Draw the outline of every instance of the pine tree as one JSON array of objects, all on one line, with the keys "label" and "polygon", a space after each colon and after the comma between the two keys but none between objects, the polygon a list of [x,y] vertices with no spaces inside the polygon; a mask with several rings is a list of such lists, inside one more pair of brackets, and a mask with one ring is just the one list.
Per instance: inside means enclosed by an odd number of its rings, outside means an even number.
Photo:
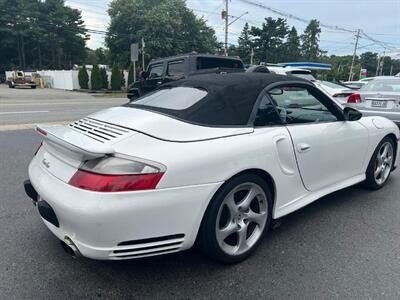
[{"label": "pine tree", "polygon": [[241,34],[238,39],[238,48],[237,46],[238,53],[242,60],[247,63],[250,63],[252,44],[250,33],[250,28],[248,23],[246,22],[241,33]]},{"label": "pine tree", "polygon": [[108,81],[108,77],[107,73],[106,68],[102,68],[100,69],[102,84],[102,88],[104,89],[108,89],[109,84]]},{"label": "pine tree", "polygon": [[128,84],[129,86],[132,82],[133,84],[134,78],[134,71],[133,64],[130,64],[128,71]]},{"label": "pine tree", "polygon": [[121,85],[122,81],[121,74],[119,67],[116,65],[114,65],[112,69],[111,80],[111,89],[114,90],[121,90]]},{"label": "pine tree", "polygon": [[81,89],[88,89],[88,85],[89,79],[88,73],[84,64],[81,69],[80,67],[78,74],[78,78],[79,84]]},{"label": "pine tree", "polygon": [[301,47],[302,51],[302,55],[305,59],[310,60],[314,60],[318,58],[321,54],[322,52],[320,48],[319,47],[319,38],[321,31],[320,24],[319,26],[319,21],[315,19],[313,19],[309,23],[301,36],[302,45]]},{"label": "pine tree", "polygon": [[91,89],[94,90],[100,90],[102,87],[102,80],[99,67],[97,66],[99,65],[93,65],[93,68],[91,74]]},{"label": "pine tree", "polygon": [[286,60],[295,62],[299,60],[301,56],[300,45],[300,39],[297,32],[296,28],[293,26],[289,32],[288,35],[287,40],[285,44],[286,52]]}]

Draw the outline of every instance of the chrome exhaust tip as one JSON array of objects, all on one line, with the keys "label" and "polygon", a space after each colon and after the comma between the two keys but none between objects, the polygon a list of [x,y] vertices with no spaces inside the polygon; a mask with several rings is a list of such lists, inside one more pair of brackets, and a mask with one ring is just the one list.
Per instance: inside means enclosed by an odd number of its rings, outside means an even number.
[{"label": "chrome exhaust tip", "polygon": [[60,241],[62,247],[66,253],[68,253],[71,257],[76,258],[80,257],[82,256],[78,248],[68,236],[65,236],[64,240],[62,241]]}]

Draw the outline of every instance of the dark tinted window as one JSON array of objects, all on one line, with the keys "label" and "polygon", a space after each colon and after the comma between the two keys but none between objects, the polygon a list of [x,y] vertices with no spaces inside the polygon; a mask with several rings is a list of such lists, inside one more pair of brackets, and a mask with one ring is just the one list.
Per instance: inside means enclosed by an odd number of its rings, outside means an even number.
[{"label": "dark tinted window", "polygon": [[196,66],[197,70],[205,69],[220,68],[227,68],[244,69],[243,64],[240,60],[230,59],[221,58],[209,57],[198,57],[196,60]]},{"label": "dark tinted window", "polygon": [[256,117],[254,124],[255,126],[259,126],[276,125],[282,124],[282,121],[277,111],[274,106],[271,102],[269,98],[264,94],[262,98],[257,112]]},{"label": "dark tinted window", "polygon": [[148,78],[150,79],[162,77],[163,71],[163,64],[154,64],[156,65],[151,65],[149,68],[149,76]]},{"label": "dark tinted window", "polygon": [[168,65],[168,75],[171,76],[176,76],[178,77],[184,75],[185,69],[185,65],[183,60],[179,60],[181,61],[177,61],[169,62]]}]

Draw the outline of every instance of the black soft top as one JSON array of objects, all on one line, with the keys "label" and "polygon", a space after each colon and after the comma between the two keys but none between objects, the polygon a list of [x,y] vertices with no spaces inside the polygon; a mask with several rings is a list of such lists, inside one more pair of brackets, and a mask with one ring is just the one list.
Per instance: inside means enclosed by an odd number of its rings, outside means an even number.
[{"label": "black soft top", "polygon": [[207,91],[207,95],[195,104],[183,110],[177,110],[136,104],[132,102],[126,106],[154,111],[188,122],[208,126],[247,126],[256,101],[262,90],[269,85],[276,82],[292,82],[307,81],[296,77],[281,75],[261,73],[230,73],[228,74],[213,74],[197,75],[169,83],[163,84],[159,89],[178,87],[191,87],[201,89]]}]

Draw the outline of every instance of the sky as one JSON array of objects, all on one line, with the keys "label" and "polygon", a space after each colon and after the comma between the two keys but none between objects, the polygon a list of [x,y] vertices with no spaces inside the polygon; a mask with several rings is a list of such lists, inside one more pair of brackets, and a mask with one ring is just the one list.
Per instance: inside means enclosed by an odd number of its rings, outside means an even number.
[{"label": "sky", "polygon": [[[369,51],[381,53],[397,52],[396,49],[400,49],[400,0],[249,0],[252,2],[275,9],[288,15],[299,17],[305,20],[317,19],[328,27],[322,27],[322,32],[320,38],[320,47],[330,54],[352,54],[354,50],[355,33],[331,28],[333,26],[352,31],[360,29],[373,39],[384,43],[385,49],[382,44],[370,40],[365,37],[359,39],[358,53]],[[247,12],[243,17],[229,26],[229,43],[237,45],[237,39],[246,21],[252,26],[260,26],[266,17],[279,18],[279,15],[265,8],[247,3],[246,0],[229,0],[229,13],[232,17],[229,21]],[[106,30],[110,19],[107,14],[107,8],[111,0],[66,0],[67,5],[81,10],[87,28],[98,30]],[[225,0],[186,0],[187,5],[196,15],[205,19],[209,25],[213,27],[219,41],[224,41],[224,22],[219,15],[225,6]],[[104,35],[98,34],[91,34],[88,47],[93,49],[104,46]],[[299,33],[303,31],[307,24],[288,16],[287,20],[288,26],[295,26]]]}]

